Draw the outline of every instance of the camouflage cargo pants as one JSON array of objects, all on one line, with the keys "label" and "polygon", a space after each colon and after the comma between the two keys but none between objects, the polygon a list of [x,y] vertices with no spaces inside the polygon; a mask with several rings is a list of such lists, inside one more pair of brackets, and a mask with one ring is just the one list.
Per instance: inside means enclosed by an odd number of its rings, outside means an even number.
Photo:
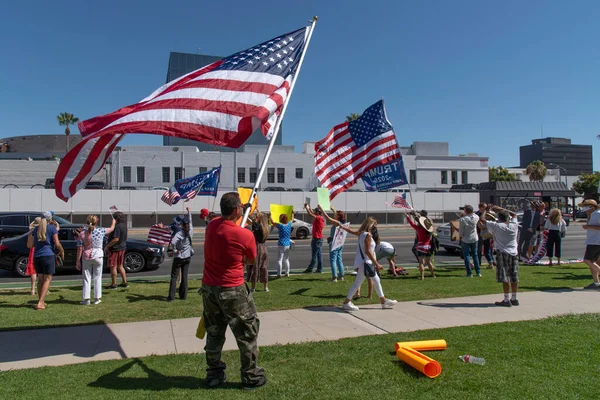
[{"label": "camouflage cargo pants", "polygon": [[221,377],[227,367],[221,359],[222,348],[225,342],[225,334],[228,324],[235,338],[240,352],[241,366],[241,379],[243,384],[251,384],[257,382],[264,374],[264,369],[257,365],[259,352],[257,342],[257,338],[260,324],[253,299],[246,284],[231,288],[203,285],[200,290],[203,300],[205,326],[206,330],[206,342],[205,349],[207,364],[207,378]]}]

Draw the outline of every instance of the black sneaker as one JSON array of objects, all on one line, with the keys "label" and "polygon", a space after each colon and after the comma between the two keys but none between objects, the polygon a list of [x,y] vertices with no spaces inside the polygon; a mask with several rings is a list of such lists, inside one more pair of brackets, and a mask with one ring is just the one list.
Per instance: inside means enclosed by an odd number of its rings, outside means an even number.
[{"label": "black sneaker", "polygon": [[583,289],[590,290],[600,290],[600,285],[596,285],[595,283],[591,283],[591,284],[583,288]]},{"label": "black sneaker", "polygon": [[118,286],[115,284],[116,285],[111,285],[106,288],[108,289],[117,289]]},{"label": "black sneaker", "polygon": [[310,273],[313,273],[313,270],[309,268],[308,268],[302,272],[306,274]]},{"label": "black sneaker", "polygon": [[518,299],[511,299],[510,302],[511,305],[514,306],[519,306],[519,304],[520,304]]},{"label": "black sneaker", "polygon": [[512,306],[510,301],[506,300],[504,300],[500,302],[495,302],[495,305],[505,307],[510,307]]},{"label": "black sneaker", "polygon": [[263,386],[267,383],[267,380],[265,376],[262,376],[256,381],[249,383],[243,383],[242,385],[242,389],[251,391]]},{"label": "black sneaker", "polygon": [[119,285],[119,287],[124,288],[129,288],[129,287],[128,283],[123,283]]},{"label": "black sneaker", "polygon": [[207,384],[209,388],[214,388],[226,382],[227,378],[225,371],[221,376],[207,377]]}]

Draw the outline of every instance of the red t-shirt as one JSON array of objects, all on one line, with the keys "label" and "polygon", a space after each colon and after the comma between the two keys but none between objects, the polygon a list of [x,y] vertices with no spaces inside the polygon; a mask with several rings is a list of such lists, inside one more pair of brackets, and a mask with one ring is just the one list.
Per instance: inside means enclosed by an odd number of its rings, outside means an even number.
[{"label": "red t-shirt", "polygon": [[323,217],[321,216],[316,216],[313,222],[312,229],[312,237],[318,239],[322,239],[323,237],[322,233],[323,231],[325,222]]},{"label": "red t-shirt", "polygon": [[234,287],[244,284],[244,256],[255,260],[257,254],[254,236],[250,230],[242,228],[233,222],[224,220],[221,218],[212,219],[206,230],[206,234],[204,246],[204,252],[205,262],[202,283],[211,286]]}]

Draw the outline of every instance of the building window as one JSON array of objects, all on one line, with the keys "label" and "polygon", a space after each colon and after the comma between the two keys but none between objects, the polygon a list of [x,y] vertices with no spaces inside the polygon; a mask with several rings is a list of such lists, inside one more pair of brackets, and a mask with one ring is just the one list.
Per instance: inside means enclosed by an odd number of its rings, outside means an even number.
[{"label": "building window", "polygon": [[199,173],[204,173],[208,171],[207,167],[199,167]]},{"label": "building window", "polygon": [[170,167],[162,167],[162,182],[165,183],[170,183]]},{"label": "building window", "polygon": [[130,183],[132,179],[131,171],[131,167],[129,166],[124,166],[123,169],[123,181],[126,183]]},{"label": "building window", "polygon": [[409,173],[409,183],[412,184],[417,184],[417,177],[416,170],[410,170]]},{"label": "building window", "polygon": [[237,175],[237,179],[238,183],[245,183],[245,168],[243,167],[238,167]]},{"label": "building window", "polygon": [[461,176],[462,180],[462,184],[467,184],[468,182],[468,171],[463,171],[461,172],[462,178]]},{"label": "building window", "polygon": [[277,182],[280,183],[285,183],[285,168],[277,168]]},{"label": "building window", "polygon": [[303,179],[303,169],[301,168],[296,168],[296,174],[295,172],[296,179]]},{"label": "building window", "polygon": [[458,171],[451,171],[451,182],[453,185],[458,184]]},{"label": "building window", "polygon": [[249,170],[249,182],[252,183],[256,183],[257,177],[257,168],[250,167]]},{"label": "building window", "polygon": [[145,181],[145,167],[139,167],[138,165],[137,170],[137,182],[140,183],[144,183]]},{"label": "building window", "polygon": [[275,183],[275,168],[268,168],[267,173],[267,182],[270,183]]},{"label": "building window", "polygon": [[441,184],[447,184],[448,182],[448,171],[441,171]]},{"label": "building window", "polygon": [[181,167],[175,167],[174,170],[174,177],[175,181],[179,180],[183,178],[183,168]]}]

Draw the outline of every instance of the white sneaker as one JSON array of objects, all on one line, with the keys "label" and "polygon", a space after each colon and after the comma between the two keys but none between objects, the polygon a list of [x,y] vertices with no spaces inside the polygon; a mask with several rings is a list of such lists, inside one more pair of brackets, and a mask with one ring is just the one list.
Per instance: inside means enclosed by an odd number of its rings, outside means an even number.
[{"label": "white sneaker", "polygon": [[97,305],[101,303],[101,299],[95,299],[93,303],[95,305]]},{"label": "white sneaker", "polygon": [[384,309],[388,309],[393,308],[393,307],[397,302],[398,301],[388,299],[387,298],[385,302],[381,304],[383,310]]},{"label": "white sneaker", "polygon": [[86,300],[83,300],[78,304],[83,305],[90,305],[90,300],[88,299],[84,299]]},{"label": "white sneaker", "polygon": [[330,281],[333,282],[338,282],[337,278],[331,278]]},{"label": "white sneaker", "polygon": [[343,304],[342,309],[348,311],[358,311],[359,309],[359,307],[355,306],[352,302],[348,302],[348,303]]}]

